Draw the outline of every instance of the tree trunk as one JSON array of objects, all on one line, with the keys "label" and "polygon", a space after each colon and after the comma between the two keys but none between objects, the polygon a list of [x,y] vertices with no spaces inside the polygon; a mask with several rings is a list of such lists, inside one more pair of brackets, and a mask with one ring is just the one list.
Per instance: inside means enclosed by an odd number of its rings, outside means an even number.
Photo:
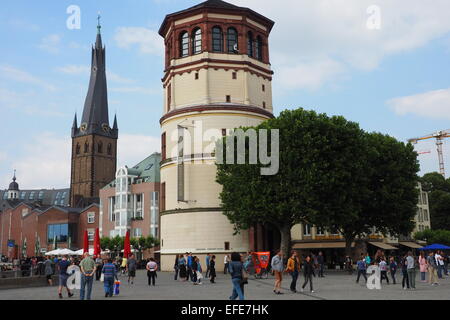
[{"label": "tree trunk", "polygon": [[291,226],[289,225],[284,225],[279,228],[281,239],[280,249],[284,255],[285,258],[288,258],[290,255],[289,251],[291,243]]},{"label": "tree trunk", "polygon": [[352,243],[354,240],[354,236],[345,236],[345,240],[346,244],[345,250],[346,256],[348,256],[352,258]]}]

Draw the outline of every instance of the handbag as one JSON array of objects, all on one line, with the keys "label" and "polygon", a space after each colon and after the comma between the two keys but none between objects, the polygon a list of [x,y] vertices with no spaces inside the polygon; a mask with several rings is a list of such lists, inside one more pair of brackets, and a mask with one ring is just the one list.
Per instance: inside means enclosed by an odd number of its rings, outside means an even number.
[{"label": "handbag", "polygon": [[248,284],[248,277],[249,277],[247,272],[246,272],[244,268],[242,268],[242,277],[241,284]]},{"label": "handbag", "polygon": [[101,282],[104,282],[104,273],[102,273],[100,279]]}]

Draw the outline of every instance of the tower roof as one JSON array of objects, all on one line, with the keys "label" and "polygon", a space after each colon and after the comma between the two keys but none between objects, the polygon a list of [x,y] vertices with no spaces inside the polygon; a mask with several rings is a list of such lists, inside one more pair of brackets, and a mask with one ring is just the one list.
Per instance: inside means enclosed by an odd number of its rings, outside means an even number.
[{"label": "tower roof", "polygon": [[240,7],[221,0],[208,0],[189,8],[167,15],[166,16],[159,30],[159,34],[163,37],[165,36],[165,32],[168,23],[171,18],[181,15],[192,13],[196,11],[201,11],[205,9],[217,10],[232,11],[240,11],[244,13],[248,13],[256,17],[267,24],[269,31],[273,28],[274,22],[260,14],[248,8],[244,7]]},{"label": "tower roof", "polygon": [[[72,137],[90,134],[96,134],[106,136],[115,136],[109,125],[107,86],[105,60],[105,46],[103,48],[100,22],[97,27],[97,33],[95,45],[92,47],[91,72],[88,91],[81,120],[80,129],[73,130]],[[74,125],[76,125],[76,120],[74,120]]]},{"label": "tower roof", "polygon": [[14,171],[14,175],[12,180],[13,180],[10,184],[8,190],[9,191],[19,191],[19,186],[17,182],[16,183],[16,179],[15,170]]}]

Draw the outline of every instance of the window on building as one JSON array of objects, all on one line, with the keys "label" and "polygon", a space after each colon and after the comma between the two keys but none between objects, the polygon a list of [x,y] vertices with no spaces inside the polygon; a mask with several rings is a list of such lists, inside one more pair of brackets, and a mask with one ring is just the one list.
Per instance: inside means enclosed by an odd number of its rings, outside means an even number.
[{"label": "window on building", "polygon": [[263,59],[262,50],[263,43],[262,41],[262,37],[260,36],[258,36],[256,42],[256,57],[258,60],[262,60]]},{"label": "window on building", "polygon": [[57,192],[56,197],[56,199],[60,199],[61,195],[61,192]]},{"label": "window on building", "polygon": [[166,132],[164,132],[161,137],[161,144],[162,152],[161,150],[162,154],[161,159],[162,161],[166,160]]},{"label": "window on building", "polygon": [[6,200],[8,197],[8,192],[5,191],[3,195],[3,200]]},{"label": "window on building", "polygon": [[77,155],[80,154],[80,146],[77,142],[76,149],[76,153]]},{"label": "window on building", "polygon": [[311,225],[309,224],[304,224],[303,227],[303,235],[306,236],[311,236]]},{"label": "window on building", "polygon": [[84,146],[84,153],[88,153],[89,151],[89,144],[86,142]]},{"label": "window on building", "polygon": [[[26,192],[24,191],[20,193],[20,200],[24,200],[26,197]],[[7,194],[5,191],[4,198],[5,199],[7,198]]]},{"label": "window on building", "polygon": [[165,182],[161,184],[161,193],[160,208],[161,212],[162,212],[166,210],[166,184]]},{"label": "window on building", "polygon": [[193,31],[192,42],[193,54],[197,54],[202,52],[202,32],[200,28],[198,28]]},{"label": "window on building", "polygon": [[189,55],[189,37],[188,32],[185,31],[180,34],[180,57],[185,57]]},{"label": "window on building", "polygon": [[167,88],[167,111],[170,111],[171,107],[171,103],[172,91],[172,87],[170,83]]},{"label": "window on building", "polygon": [[265,92],[265,86],[266,85],[262,84],[262,91]]},{"label": "window on building", "polygon": [[113,197],[111,197],[109,198],[108,213],[109,219],[111,222],[115,221],[115,199],[117,198]]},{"label": "window on building", "polygon": [[88,219],[87,223],[89,224],[91,224],[95,223],[95,213],[93,212],[89,212],[87,215],[87,221]]},{"label": "window on building", "polygon": [[222,135],[223,137],[227,136],[227,129],[222,129]]},{"label": "window on building", "polygon": [[232,79],[235,79],[233,80],[237,79],[237,72],[233,72],[232,75]]},{"label": "window on building", "polygon": [[197,71],[195,74],[195,80],[198,80],[199,78],[199,74]]},{"label": "window on building", "polygon": [[35,198],[35,192],[33,191],[31,192],[30,193],[28,199],[29,200],[34,200]]},{"label": "window on building", "polygon": [[324,228],[320,227],[317,227],[316,232],[316,233],[318,236],[322,236],[325,235]]},{"label": "window on building", "polygon": [[140,228],[134,228],[132,233],[133,235],[133,237],[141,237],[142,235],[142,229]]},{"label": "window on building", "polygon": [[43,200],[44,196],[44,191],[40,190],[42,191],[39,191],[38,196],[38,200]]},{"label": "window on building", "polygon": [[427,198],[427,194],[428,193],[424,192],[422,194],[423,201],[422,201],[424,205],[427,205],[428,203]]},{"label": "window on building", "polygon": [[266,102],[263,102],[263,108],[266,109]]},{"label": "window on building", "polygon": [[99,142],[97,147],[98,151],[98,153],[103,153],[103,143],[101,142]]},{"label": "window on building", "polygon": [[254,45],[253,34],[252,32],[248,32],[247,37],[247,50],[248,56],[253,57],[254,55]]},{"label": "window on building", "polygon": [[53,224],[47,226],[47,243],[52,245],[56,237],[56,243],[65,242],[67,242],[69,237],[71,237],[71,240],[73,244],[76,240],[75,235],[76,237],[76,225],[74,224]]},{"label": "window on building", "polygon": [[223,36],[222,29],[219,27],[214,27],[212,30],[212,51],[215,52],[223,52]]},{"label": "window on building", "polygon": [[231,103],[231,96],[229,95],[226,96],[226,101],[227,103]]},{"label": "window on building", "polygon": [[230,250],[230,242],[224,242],[224,249],[226,250]]},{"label": "window on building", "polygon": [[235,28],[229,28],[227,34],[227,43],[228,53],[238,53],[238,34]]},{"label": "window on building", "polygon": [[112,155],[112,145],[110,144],[108,144],[107,150],[107,154],[110,155]]},{"label": "window on building", "polygon": [[95,233],[96,232],[88,230],[88,241],[94,241]]},{"label": "window on building", "polygon": [[424,209],[423,211],[424,221],[429,221],[429,214],[427,209]]}]

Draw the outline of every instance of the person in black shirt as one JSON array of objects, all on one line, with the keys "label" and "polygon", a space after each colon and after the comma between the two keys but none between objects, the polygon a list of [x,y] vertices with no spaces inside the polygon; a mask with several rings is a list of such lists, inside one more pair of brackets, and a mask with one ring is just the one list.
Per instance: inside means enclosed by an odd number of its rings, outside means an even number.
[{"label": "person in black shirt", "polygon": [[303,269],[305,278],[305,281],[301,290],[303,293],[304,289],[308,283],[308,281],[310,285],[310,289],[311,293],[314,293],[313,289],[313,285],[312,278],[314,266],[310,255],[308,255],[305,260],[303,265]]},{"label": "person in black shirt", "polygon": [[209,269],[210,281],[211,283],[215,283],[216,272],[215,269],[215,255],[212,255],[210,261]]}]

